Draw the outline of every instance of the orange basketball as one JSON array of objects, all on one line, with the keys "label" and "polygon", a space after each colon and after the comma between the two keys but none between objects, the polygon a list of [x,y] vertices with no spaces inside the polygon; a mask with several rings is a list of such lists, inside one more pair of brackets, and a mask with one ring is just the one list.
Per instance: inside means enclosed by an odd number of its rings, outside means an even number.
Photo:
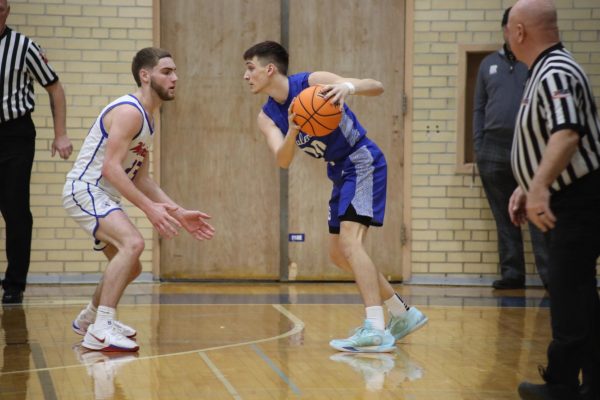
[{"label": "orange basketball", "polygon": [[295,99],[291,110],[295,114],[294,121],[300,128],[302,132],[310,136],[324,136],[329,134],[338,127],[342,116],[342,112],[340,108],[324,98],[320,93],[323,86],[319,85],[306,88]]}]

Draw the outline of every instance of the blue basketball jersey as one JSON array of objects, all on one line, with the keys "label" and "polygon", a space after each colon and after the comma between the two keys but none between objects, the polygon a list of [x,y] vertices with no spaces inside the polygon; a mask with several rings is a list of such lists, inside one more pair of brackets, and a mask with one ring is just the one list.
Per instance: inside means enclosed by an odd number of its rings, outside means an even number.
[{"label": "blue basketball jersey", "polygon": [[[347,157],[352,153],[355,146],[366,134],[365,130],[360,124],[354,114],[345,103],[340,124],[331,134],[320,137],[312,137],[300,131],[295,143],[304,151],[308,154],[316,158],[322,158],[326,161],[338,161]],[[302,72],[288,77],[289,87],[289,93],[285,103],[281,104],[277,102],[270,96],[262,109],[267,116],[271,118],[284,135],[286,134],[289,126],[288,121],[288,110],[292,100],[304,89],[309,87],[308,79],[311,72]]]}]

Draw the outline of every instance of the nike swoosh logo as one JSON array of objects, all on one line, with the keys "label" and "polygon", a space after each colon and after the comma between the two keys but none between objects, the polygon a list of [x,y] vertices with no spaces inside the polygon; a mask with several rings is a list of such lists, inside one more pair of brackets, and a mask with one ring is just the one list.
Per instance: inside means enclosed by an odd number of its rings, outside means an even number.
[{"label": "nike swoosh logo", "polygon": [[90,333],[90,335],[96,339],[98,341],[102,343],[106,342],[105,341],[105,338],[101,339],[94,335],[95,334]]}]

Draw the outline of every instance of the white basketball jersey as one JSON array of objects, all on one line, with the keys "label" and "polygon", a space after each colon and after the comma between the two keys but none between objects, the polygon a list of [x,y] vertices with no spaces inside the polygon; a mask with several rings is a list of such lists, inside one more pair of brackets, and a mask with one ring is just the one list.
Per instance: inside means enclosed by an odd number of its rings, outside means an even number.
[{"label": "white basketball jersey", "polygon": [[89,131],[72,169],[67,175],[67,180],[79,180],[101,188],[113,196],[120,197],[120,193],[102,176],[102,169],[105,156],[106,145],[109,134],[105,129],[102,119],[108,112],[116,107],[126,104],[138,108],[143,118],[143,125],[140,131],[132,140],[122,166],[129,178],[133,180],[151,147],[153,132],[149,117],[138,99],[132,95],[125,95],[113,101],[104,108]]}]

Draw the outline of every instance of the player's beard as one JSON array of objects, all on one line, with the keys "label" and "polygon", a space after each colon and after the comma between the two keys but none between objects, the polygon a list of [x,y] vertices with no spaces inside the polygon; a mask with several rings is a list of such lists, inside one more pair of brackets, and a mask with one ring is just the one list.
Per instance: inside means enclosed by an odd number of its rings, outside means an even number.
[{"label": "player's beard", "polygon": [[155,83],[153,79],[150,80],[151,87],[157,94],[161,100],[165,101],[169,101],[174,99],[174,94],[170,95],[167,89],[164,88]]}]

